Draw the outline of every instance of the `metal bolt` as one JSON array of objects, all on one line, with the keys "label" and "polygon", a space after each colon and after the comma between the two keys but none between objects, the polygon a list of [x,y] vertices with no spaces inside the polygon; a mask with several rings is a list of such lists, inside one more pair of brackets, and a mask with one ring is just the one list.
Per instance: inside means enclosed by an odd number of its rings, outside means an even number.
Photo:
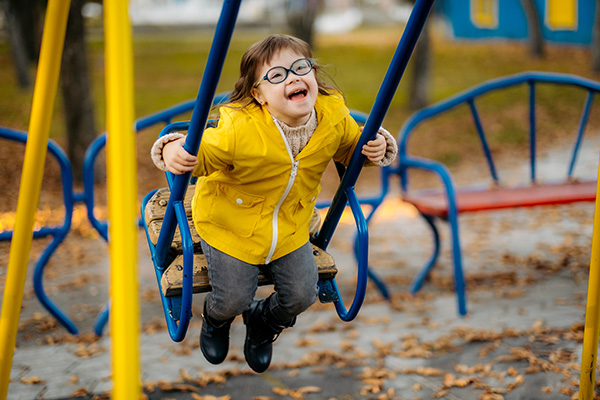
[{"label": "metal bolt", "polygon": [[183,270],[183,266],[181,265],[177,265],[175,266],[178,271],[182,271]]},{"label": "metal bolt", "polygon": [[159,205],[164,207],[165,206],[167,205],[167,201],[165,200],[160,200],[158,203]]},{"label": "metal bolt", "polygon": [[314,250],[313,253],[314,256],[319,256],[319,254],[320,254],[318,250]]}]

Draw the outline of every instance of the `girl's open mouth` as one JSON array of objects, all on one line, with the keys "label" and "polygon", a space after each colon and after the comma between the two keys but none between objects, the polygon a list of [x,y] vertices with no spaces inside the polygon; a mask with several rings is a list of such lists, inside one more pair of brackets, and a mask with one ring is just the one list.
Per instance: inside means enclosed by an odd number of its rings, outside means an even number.
[{"label": "girl's open mouth", "polygon": [[305,89],[301,89],[297,90],[288,95],[288,99],[291,100],[300,100],[306,97],[307,95],[307,90]]}]

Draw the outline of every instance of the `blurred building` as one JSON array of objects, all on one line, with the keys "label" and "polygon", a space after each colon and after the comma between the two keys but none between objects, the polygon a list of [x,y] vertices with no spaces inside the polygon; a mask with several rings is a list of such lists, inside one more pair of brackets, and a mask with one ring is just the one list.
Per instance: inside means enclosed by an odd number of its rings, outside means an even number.
[{"label": "blurred building", "polygon": [[[214,25],[218,20],[223,4],[223,0],[129,0],[130,4],[129,9],[130,17],[133,25],[169,25],[173,26],[190,25]],[[239,23],[256,24],[268,23],[280,13],[276,10],[281,8],[281,0],[243,0],[241,4],[238,20]]]},{"label": "blurred building", "polygon": [[[519,40],[528,38],[528,25],[526,16],[520,0],[438,0],[438,8],[446,18],[449,23],[449,31],[453,37],[463,39],[487,39],[492,38],[515,39]],[[596,5],[596,1],[590,0],[535,0],[540,19],[543,38],[549,42],[587,45],[591,43]]]},{"label": "blurred building", "polygon": [[[378,25],[385,23],[405,22],[410,13],[411,5],[402,0],[320,0],[319,12],[315,24],[316,31],[323,32],[332,32],[349,31],[359,26],[372,23],[376,21]],[[222,0],[129,0],[130,4],[129,10],[131,19],[133,25],[195,26],[214,25],[218,20],[223,2]],[[267,26],[276,29],[283,29],[286,24],[285,10],[290,8],[290,3],[301,3],[306,0],[243,0],[237,22],[243,25]]]}]

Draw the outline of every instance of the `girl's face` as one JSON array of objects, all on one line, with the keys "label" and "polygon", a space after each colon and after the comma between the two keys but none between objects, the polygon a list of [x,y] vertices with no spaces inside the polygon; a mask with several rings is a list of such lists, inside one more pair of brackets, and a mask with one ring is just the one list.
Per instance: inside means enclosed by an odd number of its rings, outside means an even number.
[{"label": "girl's face", "polygon": [[289,69],[295,61],[305,57],[289,49],[283,49],[258,70],[259,85],[252,90],[253,97],[266,108],[272,116],[290,126],[300,126],[307,122],[313,110],[318,94],[318,87],[314,70],[303,76],[299,76],[289,71],[283,82],[274,84],[262,79],[272,67],[282,67]]}]

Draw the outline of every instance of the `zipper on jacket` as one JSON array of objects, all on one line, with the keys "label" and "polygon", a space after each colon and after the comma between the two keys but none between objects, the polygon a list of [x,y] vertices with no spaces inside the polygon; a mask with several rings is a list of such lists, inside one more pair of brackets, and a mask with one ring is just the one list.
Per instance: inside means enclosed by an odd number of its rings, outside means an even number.
[{"label": "zipper on jacket", "polygon": [[285,144],[289,156],[292,163],[292,167],[289,178],[288,183],[284,192],[282,196],[277,203],[273,213],[272,224],[272,244],[264,264],[269,264],[271,260],[276,249],[278,238],[278,214],[281,206],[283,202],[289,193],[294,183],[297,173],[299,161],[295,161],[293,157],[286,138],[277,120],[273,119],[279,131]]}]

